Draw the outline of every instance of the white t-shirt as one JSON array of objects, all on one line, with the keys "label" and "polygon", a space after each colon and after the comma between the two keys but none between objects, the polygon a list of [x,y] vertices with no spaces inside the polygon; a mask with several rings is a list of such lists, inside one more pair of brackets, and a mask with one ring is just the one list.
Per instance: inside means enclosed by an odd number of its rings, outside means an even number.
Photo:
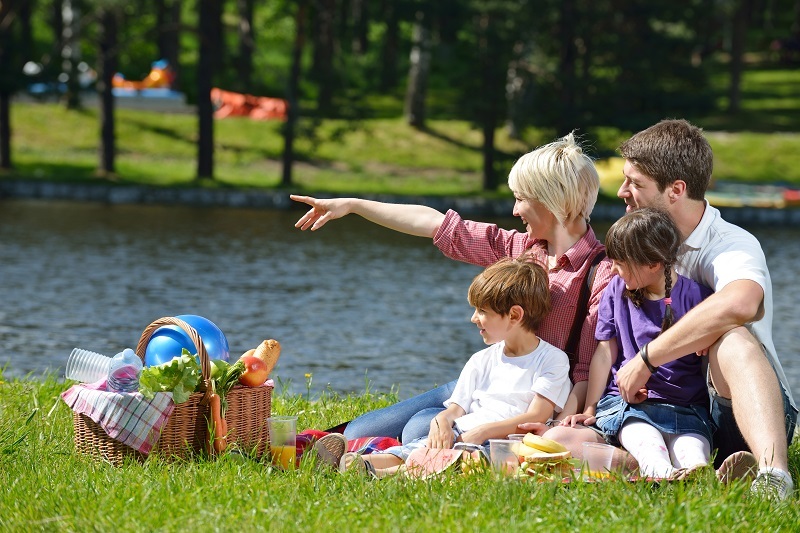
[{"label": "white t-shirt", "polygon": [[504,420],[525,413],[537,393],[554,403],[558,412],[564,405],[571,389],[568,357],[563,351],[540,339],[539,346],[532,352],[524,356],[510,357],[503,354],[505,343],[499,342],[473,355],[463,368],[452,395],[444,404],[445,408],[455,402],[468,413],[456,420],[456,426],[462,433],[483,424]]},{"label": "white t-shirt", "polygon": [[747,328],[764,347],[768,357],[793,406],[796,406],[785,374],[778,358],[772,338],[773,304],[771,280],[763,251],[758,240],[747,231],[722,219],[719,210],[709,205],[706,201],[704,214],[699,224],[681,246],[676,267],[677,272],[707,286],[717,292],[734,280],[752,280],[762,287],[764,294],[763,306],[764,314],[760,320],[746,324]]}]

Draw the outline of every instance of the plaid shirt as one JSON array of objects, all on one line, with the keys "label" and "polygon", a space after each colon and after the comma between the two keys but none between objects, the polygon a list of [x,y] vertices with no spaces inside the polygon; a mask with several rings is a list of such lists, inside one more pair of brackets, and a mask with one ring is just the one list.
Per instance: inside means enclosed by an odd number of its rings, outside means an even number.
[{"label": "plaid shirt", "polygon": [[[434,238],[434,243],[447,257],[480,266],[489,266],[504,257],[517,257],[529,252],[535,260],[543,265],[547,265],[547,241],[529,238],[528,234],[513,230],[504,230],[493,224],[462,220],[458,213],[450,209]],[[590,259],[603,247],[590,226],[587,232],[564,254],[558,258],[556,266],[548,271],[552,310],[542,323],[537,333],[540,338],[559,348],[564,349],[568,341],[575,319],[580,293],[590,266]],[[598,265],[589,300],[588,312],[583,322],[573,377],[575,383],[587,380],[589,365],[598,343],[595,337],[597,313],[601,295],[612,276],[610,259],[604,258]]]}]

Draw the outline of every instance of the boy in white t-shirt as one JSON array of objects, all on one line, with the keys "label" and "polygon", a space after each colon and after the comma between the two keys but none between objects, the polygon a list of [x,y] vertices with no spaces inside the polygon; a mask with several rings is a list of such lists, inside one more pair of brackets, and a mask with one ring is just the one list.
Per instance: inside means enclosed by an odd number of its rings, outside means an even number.
[{"label": "boy in white t-shirt", "polygon": [[489,347],[473,355],[462,370],[452,396],[444,403],[446,408],[433,419],[428,437],[416,440],[406,445],[388,449],[384,453],[361,456],[346,453],[339,466],[343,471],[354,465],[366,469],[379,477],[396,472],[411,451],[420,447],[439,448],[452,448],[456,442],[482,444],[492,438],[505,438],[515,431],[520,423],[546,421],[563,408],[571,388],[568,357],[563,351],[540,339],[536,334],[538,326],[550,310],[550,293],[547,274],[539,264],[514,259],[503,259],[486,269],[473,280],[468,293],[468,300],[475,309],[471,321],[476,324],[484,341]]}]

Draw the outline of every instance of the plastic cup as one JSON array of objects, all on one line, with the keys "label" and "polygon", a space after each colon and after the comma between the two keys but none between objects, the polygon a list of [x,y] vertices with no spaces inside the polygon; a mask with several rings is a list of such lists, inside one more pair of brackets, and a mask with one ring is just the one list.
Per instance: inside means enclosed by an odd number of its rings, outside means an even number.
[{"label": "plastic cup", "polygon": [[522,441],[524,438],[526,434],[510,434],[507,436],[508,440],[517,441]]},{"label": "plastic cup", "polygon": [[611,468],[615,447],[607,444],[597,443],[588,443],[586,442],[582,444],[583,450],[584,479],[592,479],[596,480],[609,478],[611,474]]},{"label": "plastic cup", "polygon": [[285,470],[295,469],[296,463],[296,430],[297,416],[276,416],[267,418],[270,446],[270,453],[272,464],[280,467]]},{"label": "plastic cup", "polygon": [[489,439],[490,449],[490,461],[493,469],[498,472],[504,475],[513,475],[518,469],[520,463],[517,452],[519,444],[519,441],[503,439]]},{"label": "plastic cup", "polygon": [[84,383],[93,383],[105,379],[108,375],[111,359],[110,357],[94,352],[78,348],[74,348],[68,358],[65,371],[65,378]]}]

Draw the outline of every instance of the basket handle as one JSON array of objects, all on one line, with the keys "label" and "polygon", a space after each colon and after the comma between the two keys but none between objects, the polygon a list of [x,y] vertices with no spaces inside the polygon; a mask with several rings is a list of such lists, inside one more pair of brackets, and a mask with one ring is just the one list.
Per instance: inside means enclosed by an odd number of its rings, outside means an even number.
[{"label": "basket handle", "polygon": [[210,381],[210,372],[211,374],[210,359],[206,349],[199,334],[194,328],[184,321],[175,317],[164,317],[154,321],[149,325],[144,330],[137,345],[136,353],[144,363],[146,350],[148,344],[153,334],[161,327],[167,325],[174,325],[179,327],[185,331],[189,336],[197,350],[197,354],[200,360],[201,373],[205,391],[204,395],[200,403],[204,405],[209,401],[212,391]]}]

